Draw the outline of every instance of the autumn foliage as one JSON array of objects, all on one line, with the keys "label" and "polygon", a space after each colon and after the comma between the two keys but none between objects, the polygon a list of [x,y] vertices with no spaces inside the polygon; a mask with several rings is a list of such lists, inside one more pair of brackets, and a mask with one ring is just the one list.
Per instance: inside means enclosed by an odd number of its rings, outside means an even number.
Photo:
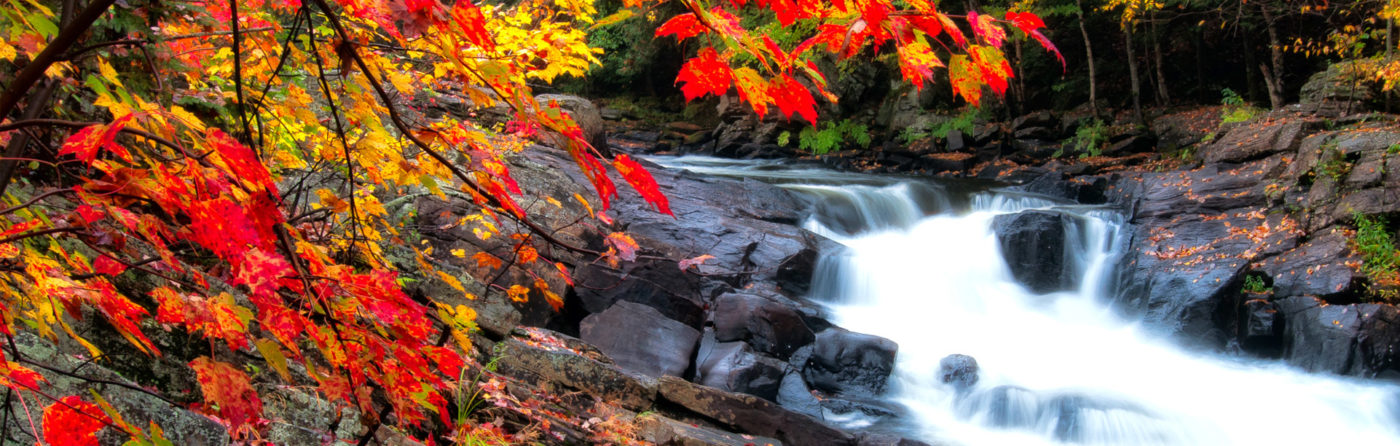
[{"label": "autumn foliage", "polygon": [[[445,443],[477,428],[454,416],[452,398],[469,360],[475,315],[469,307],[413,298],[403,292],[401,274],[385,257],[386,247],[406,244],[402,227],[380,199],[412,191],[474,201],[478,211],[459,220],[481,238],[503,237],[516,243],[511,265],[484,251],[470,255],[479,268],[498,269],[546,261],[569,284],[569,268],[547,256],[554,242],[536,226],[520,200],[529,195],[512,177],[506,158],[537,141],[565,148],[590,182],[596,196],[556,197],[582,201],[606,229],[617,176],[664,215],[672,211],[650,173],[625,154],[611,159],[585,141],[580,128],[556,104],[536,102],[528,84],[584,74],[599,53],[585,44],[583,28],[598,20],[590,0],[527,0],[502,4],[430,0],[257,0],[172,3],[95,0],[58,5],[26,0],[0,15],[0,62],[18,69],[0,76],[0,144],[8,148],[0,176],[5,202],[0,207],[0,331],[7,337],[26,330],[50,341],[74,341],[100,362],[105,351],[76,330],[77,321],[100,318],[131,347],[153,358],[164,354],[149,336],[152,330],[181,330],[208,342],[188,366],[197,378],[202,401],[193,408],[221,421],[235,438],[258,439],[264,428],[261,397],[240,357],[258,356],[283,380],[293,380],[288,364],[298,363],[318,394],[374,418],[391,412],[393,423]],[[928,1],[844,0],[770,0],[717,2],[681,1],[687,12],[668,19],[657,31],[658,38],[694,39],[705,43],[675,78],[687,100],[734,91],[760,114],[773,110],[816,123],[818,101],[837,101],[812,59],[818,51],[849,58],[868,48],[895,53],[904,78],[923,88],[946,66],[956,94],[976,104],[985,89],[1001,95],[1013,74],[1000,48],[1013,27],[1055,50],[1039,32],[1044,23],[1030,13],[946,15]],[[44,438],[51,444],[94,444],[94,432],[107,425],[141,444],[160,444],[161,428],[128,424],[100,395],[48,395],[34,364],[10,347],[0,352],[0,383],[43,407]],[[459,96],[480,107],[503,104],[512,110],[513,121],[498,127],[453,118],[423,119],[410,98],[423,94]],[[791,49],[743,29],[733,10],[771,8],[779,21],[820,20],[817,34]],[[608,231],[600,258],[606,262],[635,261],[638,245],[626,233]],[[539,277],[499,290],[517,300],[536,291],[558,309],[564,300]],[[440,278],[467,295],[461,284],[428,261],[430,253],[415,247],[419,275]],[[628,0],[638,11],[657,7],[656,1]],[[737,64],[737,54],[749,54],[757,63]]]}]

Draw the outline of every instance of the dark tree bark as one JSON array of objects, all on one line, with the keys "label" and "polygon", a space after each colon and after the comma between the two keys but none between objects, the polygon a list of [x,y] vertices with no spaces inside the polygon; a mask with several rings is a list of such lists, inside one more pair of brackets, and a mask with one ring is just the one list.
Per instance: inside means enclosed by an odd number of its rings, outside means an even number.
[{"label": "dark tree bark", "polygon": [[1078,17],[1079,26],[1085,47],[1089,81],[1089,99],[1091,111],[1093,115],[1096,119],[1100,117],[1097,100],[1097,82],[1095,70],[1095,63],[1092,43],[1086,27],[1082,0],[1076,0],[1076,4],[1077,8],[1076,13]]},{"label": "dark tree bark", "polygon": [[1269,8],[1269,2],[1260,3],[1260,9],[1263,16],[1269,41],[1270,57],[1270,67],[1260,66],[1264,78],[1272,109],[1278,109],[1284,106],[1284,89],[1282,77],[1284,72],[1283,67],[1283,51],[1276,24],[1276,17]]},{"label": "dark tree bark", "polygon": [[1164,65],[1164,59],[1161,47],[1161,40],[1163,36],[1158,26],[1156,12],[1154,11],[1151,15],[1150,21],[1151,25],[1152,41],[1156,76],[1156,90],[1158,104],[1164,106],[1169,105],[1170,101],[1170,96],[1165,74]]},{"label": "dark tree bark", "polygon": [[1124,29],[1125,45],[1127,53],[1127,60],[1130,78],[1130,87],[1135,116],[1138,122],[1146,124],[1146,120],[1141,105],[1141,84],[1134,45],[1134,24],[1125,24]]}]

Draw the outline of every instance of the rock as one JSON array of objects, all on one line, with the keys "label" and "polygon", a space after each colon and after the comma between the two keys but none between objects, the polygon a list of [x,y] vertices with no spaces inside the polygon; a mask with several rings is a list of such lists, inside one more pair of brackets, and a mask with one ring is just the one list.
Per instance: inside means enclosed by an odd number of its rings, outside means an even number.
[{"label": "rock", "polygon": [[893,368],[897,347],[894,342],[877,336],[852,332],[833,326],[817,334],[811,353],[802,371],[808,383],[820,390],[840,395],[865,396],[875,396],[884,393],[887,380]]},{"label": "rock", "polygon": [[599,110],[600,117],[606,120],[613,121],[618,121],[624,118],[623,112],[617,109],[609,107],[604,107]]},{"label": "rock", "polygon": [[1345,111],[1358,112],[1370,109],[1376,105],[1378,85],[1373,79],[1374,73],[1360,61],[1354,62],[1339,62],[1329,65],[1326,70],[1313,74],[1303,86],[1300,92],[1300,103],[1319,107],[1340,112]]},{"label": "rock", "polygon": [[819,419],[823,417],[823,409],[820,401],[812,392],[800,374],[795,371],[789,371],[784,376],[781,382],[776,402],[785,408]]},{"label": "rock", "polygon": [[[562,348],[552,342],[538,342],[534,346],[513,338],[500,343],[498,371],[503,374],[537,384],[545,390],[568,391],[576,390],[584,392],[630,410],[647,410],[651,408],[656,394],[656,382],[648,377],[593,358],[586,357],[573,350]],[[561,333],[553,337],[565,337]]]},{"label": "rock", "polygon": [[954,354],[943,358],[940,362],[939,377],[941,382],[952,385],[960,393],[965,392],[977,383],[979,379],[977,362],[972,356],[959,354]]},{"label": "rock", "polygon": [[964,134],[961,130],[949,130],[946,140],[946,152],[956,152],[961,151],[967,148],[966,136]]},{"label": "rock", "polygon": [[1156,148],[1157,142],[1157,138],[1150,134],[1140,134],[1138,135],[1132,135],[1114,140],[1110,140],[1109,145],[1101,152],[1105,155],[1110,156],[1123,156],[1132,154],[1153,152]]},{"label": "rock", "polygon": [[1208,163],[1249,161],[1262,158],[1277,153],[1297,152],[1303,138],[1321,125],[1320,121],[1308,121],[1300,119],[1260,119],[1242,125],[1231,130],[1216,141],[1201,148],[1200,157]]},{"label": "rock", "polygon": [[1282,353],[1281,336],[1283,326],[1278,315],[1278,306],[1273,302],[1263,299],[1256,298],[1245,301],[1242,305],[1240,326],[1238,335],[1241,346],[1244,350],[1263,357],[1274,357]]},{"label": "rock", "polygon": [[816,337],[805,323],[798,311],[777,301],[757,295],[744,293],[725,293],[714,300],[712,316],[716,337],[720,342],[743,341],[751,345],[758,351],[767,353],[783,359],[788,358],[795,350],[812,342]]},{"label": "rock", "polygon": [[668,446],[742,446],[765,445],[782,446],[782,442],[776,439],[749,435],[741,435],[678,421],[655,414],[648,414],[637,418],[638,437],[649,444]]},{"label": "rock", "polygon": [[618,301],[605,311],[585,317],[580,324],[580,338],[596,346],[623,367],[652,376],[682,376],[690,365],[700,334],[697,330],[677,321],[667,318],[652,307],[625,301]]},{"label": "rock", "polygon": [[1034,112],[1015,118],[1012,122],[1011,129],[1018,131],[1024,129],[1035,127],[1049,128],[1059,128],[1060,124],[1059,120],[1049,111],[1042,110]]},{"label": "rock", "polygon": [[1353,292],[1360,276],[1345,264],[1362,260],[1351,252],[1348,239],[1339,229],[1332,228],[1315,232],[1312,238],[1295,248],[1263,261],[1261,269],[1272,278],[1274,294],[1280,296],[1316,295],[1323,298]]},{"label": "rock", "polygon": [[752,435],[774,437],[786,444],[819,446],[826,445],[851,445],[855,440],[852,435],[825,425],[810,417],[789,411],[773,403],[751,395],[738,394],[698,385],[673,377],[662,377],[659,381],[659,394],[663,399],[716,422],[723,427]]},{"label": "rock", "polygon": [[[105,367],[83,359],[87,352],[80,347],[68,350],[26,331],[18,331],[13,335],[14,346],[23,358],[61,370],[70,371],[87,380],[60,374],[38,367],[28,367],[43,377],[46,383],[40,384],[42,392],[58,397],[78,395],[91,402],[90,390],[96,390],[130,423],[143,428],[156,421],[164,430],[166,437],[175,444],[197,446],[221,446],[229,444],[228,432],[224,427],[210,418],[171,404],[146,392],[131,390],[142,386]],[[28,411],[41,411],[43,406],[25,409],[19,404],[10,404],[5,418],[8,424],[2,427],[8,432],[31,432],[29,420],[39,423],[42,414]],[[27,438],[27,434],[2,440],[7,444],[17,444],[13,438]],[[121,444],[126,438],[110,437],[110,444]],[[146,361],[144,367],[153,368],[161,366]],[[125,385],[104,385],[99,381],[108,381]],[[41,435],[45,426],[39,424],[40,431],[34,435]],[[148,369],[148,374],[160,372]],[[179,390],[194,391],[191,387]]]},{"label": "rock", "polygon": [[930,446],[926,443],[894,435],[869,432],[862,432],[857,442],[857,446]]},{"label": "rock", "polygon": [[591,313],[601,313],[621,301],[643,304],[659,311],[666,317],[698,329],[705,319],[704,303],[699,291],[700,285],[693,274],[677,274],[678,266],[673,262],[655,261],[641,264],[625,265],[618,269],[613,269],[601,264],[584,264],[574,271],[575,291],[586,310]]},{"label": "rock", "polygon": [[[362,434],[367,427],[360,423],[360,414],[353,409],[339,408],[314,393],[294,388],[287,387],[275,389],[262,397],[265,418],[279,422],[270,423],[267,438],[272,444],[299,445],[322,444],[325,438],[353,439]],[[335,427],[333,432],[324,431],[329,427]]]},{"label": "rock", "polygon": [[673,122],[666,124],[666,128],[670,130],[687,134],[701,131],[704,129],[700,125],[688,122],[679,122]]},{"label": "rock", "polygon": [[1396,351],[1400,351],[1400,311],[1393,306],[1376,304],[1327,305],[1317,298],[1302,296],[1277,301],[1285,324],[1283,336],[1284,359],[1289,363],[1310,371],[1374,377],[1384,372],[1397,369]]},{"label": "rock", "polygon": [[1013,132],[1013,137],[1017,139],[1026,140],[1041,140],[1046,141],[1058,139],[1058,133],[1051,129],[1046,127],[1027,127],[1023,128],[1019,128]]},{"label": "rock", "polygon": [[809,291],[815,269],[822,253],[839,249],[839,245],[827,239],[814,237],[809,240],[808,246],[780,263],[775,277],[776,283],[780,290],[795,296],[804,296]]},{"label": "rock", "polygon": [[1042,294],[1069,288],[1065,272],[1065,218],[1057,212],[1041,211],[1028,211],[1015,214],[1000,215],[994,218],[992,226],[996,234],[1005,260],[1016,280],[1034,292]]},{"label": "rock", "polygon": [[744,342],[722,342],[707,347],[703,345],[697,359],[697,379],[699,383],[722,390],[752,395],[772,401],[776,401],[784,374],[785,363],[777,359],[756,354]]},{"label": "rock", "polygon": [[535,97],[536,101],[546,107],[553,102],[570,115],[583,132],[584,139],[600,152],[605,155],[609,154],[606,126],[598,109],[591,101],[577,96],[557,94],[542,94]]}]

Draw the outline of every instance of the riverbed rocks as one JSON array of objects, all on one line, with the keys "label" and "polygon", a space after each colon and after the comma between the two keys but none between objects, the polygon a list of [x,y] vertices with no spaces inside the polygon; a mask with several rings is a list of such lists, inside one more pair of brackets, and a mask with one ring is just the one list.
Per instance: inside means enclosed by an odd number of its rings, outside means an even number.
[{"label": "riverbed rocks", "polygon": [[952,354],[940,360],[939,369],[939,380],[954,387],[960,393],[965,392],[979,381],[979,369],[976,359],[970,356],[961,354]]},{"label": "riverbed rocks", "polygon": [[700,337],[700,332],[678,321],[666,317],[652,307],[620,300],[601,313],[596,313],[584,318],[580,324],[580,338],[596,346],[626,368],[644,373],[650,376],[682,376],[690,364]]},{"label": "riverbed rocks", "polygon": [[1000,215],[993,219],[992,227],[997,236],[1001,251],[1014,278],[1033,292],[1045,293],[1067,289],[1070,284],[1065,269],[1065,242],[1066,224],[1061,213],[1049,211],[1029,211],[1012,214]]},{"label": "riverbed rocks", "polygon": [[856,396],[870,396],[883,394],[889,376],[893,369],[895,357],[898,347],[893,341],[876,336],[852,332],[833,326],[817,334],[803,370],[804,376],[813,387],[831,393]]}]

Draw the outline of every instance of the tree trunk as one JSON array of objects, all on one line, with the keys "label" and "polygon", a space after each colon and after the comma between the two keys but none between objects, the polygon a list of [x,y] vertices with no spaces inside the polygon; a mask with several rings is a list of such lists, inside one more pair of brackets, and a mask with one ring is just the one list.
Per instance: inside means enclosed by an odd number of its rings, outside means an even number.
[{"label": "tree trunk", "polygon": [[[1386,41],[1385,60],[1387,65],[1393,61],[1393,51],[1395,47],[1395,41],[1393,37],[1394,27],[1394,23],[1393,19],[1387,19],[1386,34]],[[1392,108],[1392,90],[1386,90],[1386,109],[1387,113],[1390,113]]]},{"label": "tree trunk", "polygon": [[1141,107],[1141,85],[1136,58],[1133,39],[1133,24],[1125,24],[1124,29],[1125,45],[1127,53],[1127,60],[1130,77],[1130,84],[1132,100],[1136,119],[1141,123],[1145,124],[1146,120]]},{"label": "tree trunk", "polygon": [[1205,63],[1204,60],[1205,44],[1203,36],[1204,30],[1198,27],[1193,35],[1193,40],[1195,52],[1195,78],[1196,82],[1195,95],[1203,104],[1210,99],[1203,68]]},{"label": "tree trunk", "polygon": [[1258,86],[1259,82],[1257,78],[1259,72],[1257,68],[1259,65],[1254,50],[1254,45],[1251,32],[1246,31],[1241,33],[1243,47],[1244,61],[1244,69],[1247,87],[1245,96],[1251,102],[1258,103],[1261,95]]},{"label": "tree trunk", "polygon": [[1096,79],[1094,55],[1090,37],[1087,31],[1085,21],[1082,4],[1082,0],[1076,0],[1076,5],[1078,9],[1076,11],[1079,21],[1079,26],[1085,47],[1086,53],[1086,60],[1088,68],[1089,84],[1089,99],[1091,112],[1096,119],[1100,117],[1096,94],[1097,84]]},{"label": "tree trunk", "polygon": [[1273,13],[1269,10],[1267,1],[1259,6],[1263,15],[1269,40],[1270,56],[1270,68],[1264,71],[1265,80],[1272,109],[1278,109],[1284,106],[1283,80],[1283,54]]},{"label": "tree trunk", "polygon": [[1157,22],[1156,12],[1154,11],[1151,17],[1151,29],[1153,37],[1152,41],[1155,65],[1156,75],[1157,99],[1159,104],[1163,106],[1169,105],[1170,101],[1170,96],[1164,71],[1164,59],[1161,48],[1161,42],[1162,34],[1159,30]]}]

